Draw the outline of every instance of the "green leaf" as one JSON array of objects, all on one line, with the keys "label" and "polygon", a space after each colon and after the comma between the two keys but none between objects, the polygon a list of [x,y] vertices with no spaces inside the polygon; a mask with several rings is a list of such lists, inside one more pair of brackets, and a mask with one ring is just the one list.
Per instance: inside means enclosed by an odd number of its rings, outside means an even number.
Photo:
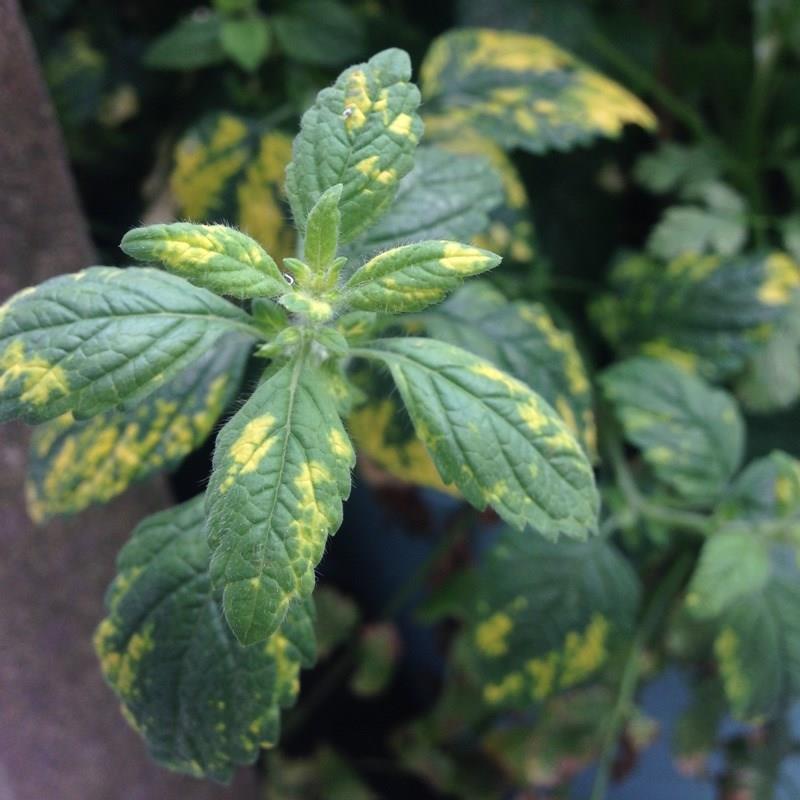
[{"label": "green leaf", "polygon": [[203,225],[188,223],[152,225],[131,230],[123,237],[120,247],[126,254],[140,261],[160,263],[168,270],[183,277],[194,284],[218,293],[244,298],[282,294],[288,289],[288,285],[274,261],[260,245],[250,237],[233,228],[222,225]]},{"label": "green leaf", "polygon": [[291,158],[291,139],[281,131],[270,130],[268,125],[228,113],[209,114],[187,131],[177,144],[174,154],[175,166],[170,179],[170,187],[176,199],[180,215],[197,222],[229,221],[255,239],[279,262],[283,257],[295,255],[295,233],[290,221],[283,188],[285,169]]},{"label": "green leaf", "polygon": [[455,483],[468,502],[480,509],[490,504],[505,521],[519,530],[529,525],[549,539],[562,534],[583,538],[596,529],[599,502],[592,469],[582,449],[555,411],[526,385],[504,373],[490,363],[459,348],[429,339],[383,339],[353,353],[385,362],[389,368],[417,432],[429,450],[445,483]]},{"label": "green leaf", "polygon": [[761,590],[769,579],[771,568],[768,541],[749,530],[745,531],[725,531],[715,534],[704,544],[697,568],[691,579],[687,596],[687,605],[696,617],[703,619],[716,617],[728,608],[739,598]]},{"label": "green leaf", "polygon": [[252,303],[251,312],[258,325],[268,334],[275,334],[285,329],[289,324],[289,320],[285,311],[273,299],[263,298],[255,298]]},{"label": "green leaf", "polygon": [[57,514],[74,513],[92,504],[105,502],[121,493],[130,485],[158,471],[171,469],[206,440],[219,417],[238,392],[249,351],[246,340],[234,335],[225,338],[197,360],[134,407],[112,410],[82,422],[76,422],[69,413],[35,429],[31,444],[26,491],[29,513],[37,522]]},{"label": "green leaf", "polygon": [[[482,157],[488,160],[501,179],[503,194],[503,203],[491,211],[489,226],[471,239],[471,243],[521,263],[530,263],[534,257],[534,233],[532,223],[532,214],[526,189],[514,164],[505,152],[495,142],[471,129],[465,129],[455,118],[452,122],[447,115],[432,117],[424,116],[425,137],[439,147],[456,154]],[[452,235],[447,237],[462,241],[467,237]]]},{"label": "green leaf", "polygon": [[351,67],[341,74],[335,85],[320,92],[314,105],[303,115],[300,132],[294,142],[292,161],[286,170],[286,187],[296,224],[304,233],[309,212],[324,191],[342,183],[340,242],[348,242],[379,218],[388,208],[395,196],[400,180],[413,168],[413,155],[422,132],[422,124],[416,112],[420,100],[419,91],[410,81],[411,67],[408,55],[401,50],[391,49],[379,53],[368,62]]},{"label": "green leaf", "polygon": [[581,64],[575,57],[543,37],[485,28],[456,30],[444,34],[434,41],[421,67],[421,86],[431,115],[446,114],[453,123],[465,128],[473,127],[506,148],[519,147],[538,153],[553,149],[564,150],[590,142],[599,136],[617,138],[626,124],[635,124],[648,129],[655,129],[656,121],[651,111],[629,92],[611,80]]},{"label": "green leaf", "polygon": [[289,59],[307,64],[329,67],[336,67],[353,61],[361,56],[365,50],[366,30],[362,17],[348,6],[333,0],[293,0],[285,12],[271,16],[276,38]]},{"label": "green leaf", "polygon": [[433,338],[449,342],[491,362],[496,366],[529,386],[554,407],[570,429],[579,439],[590,457],[596,456],[596,432],[590,381],[572,334],[558,328],[543,305],[524,301],[509,301],[486,281],[476,280],[462,287],[437,308],[420,315],[419,319]]},{"label": "green leaf", "polygon": [[716,499],[741,462],[744,442],[744,424],[734,399],[726,392],[712,388],[703,380],[667,362],[641,357],[615,364],[601,376],[601,384],[627,439],[638,447],[657,477],[684,498],[694,503]]},{"label": "green leaf", "polygon": [[304,244],[304,255],[305,261],[314,271],[321,272],[328,268],[336,258],[341,218],[339,206],[343,188],[341,184],[337,184],[324,192],[309,213]]},{"label": "green leaf", "polygon": [[262,14],[254,13],[241,18],[226,19],[222,24],[220,34],[220,42],[223,50],[235,62],[246,71],[252,72],[263,62],[269,51],[271,34],[268,21]]},{"label": "green leaf", "polygon": [[370,462],[399,481],[419,486],[425,486],[450,495],[460,496],[456,487],[443,481],[426,447],[416,434],[401,399],[397,396],[391,377],[383,372],[371,368],[370,364],[359,362],[350,366],[349,377],[362,394],[347,419],[347,428],[357,446],[360,458],[366,456]]},{"label": "green leaf", "polygon": [[341,522],[343,500],[349,493],[354,453],[343,428],[325,374],[300,355],[269,376],[219,434],[207,496],[209,543],[212,549],[211,575],[215,585],[223,590],[224,613],[237,638],[245,644],[265,639],[278,629],[290,605],[299,596],[310,596],[315,580],[314,569],[321,558],[328,534],[334,534]]},{"label": "green leaf", "polygon": [[730,257],[740,252],[747,239],[748,228],[745,203],[737,193],[725,184],[716,181],[700,185],[696,184],[685,193],[686,198],[703,200],[705,204],[702,208],[696,205],[676,206],[669,208],[650,234],[647,245],[649,252],[658,257],[668,260],[689,252],[697,254],[714,253]]},{"label": "green leaf", "polygon": [[441,300],[465,279],[491,269],[500,264],[500,257],[488,251],[451,241],[427,241],[394,248],[374,257],[355,272],[345,285],[343,302],[355,309],[391,313],[418,311]]},{"label": "green leaf", "polygon": [[401,640],[397,629],[393,623],[372,623],[362,631],[358,649],[358,662],[349,682],[350,689],[357,697],[373,697],[384,691],[394,676],[401,647]]},{"label": "green leaf", "polygon": [[217,14],[202,12],[180,21],[176,26],[160,36],[149,46],[144,56],[144,64],[152,69],[181,70],[192,70],[214,65],[224,61],[225,55],[220,38],[221,30],[221,20]]},{"label": "green leaf", "polygon": [[759,719],[780,714],[800,695],[800,575],[792,558],[787,558],[785,552],[772,554],[770,578],[757,589],[741,596],[729,605],[717,620],[718,631],[714,643],[714,651],[728,700],[736,717],[748,719]]},{"label": "green leaf", "polygon": [[634,176],[639,184],[654,193],[661,194],[681,191],[696,183],[704,183],[718,179],[723,170],[723,165],[719,154],[703,145],[689,146],[673,142],[663,142],[655,151],[645,154],[637,161],[634,171]]},{"label": "green leaf", "polygon": [[400,183],[396,198],[388,212],[373,226],[351,245],[351,249],[358,254],[387,249],[412,242],[435,239],[467,241],[489,229],[489,214],[502,202],[503,194],[500,178],[486,159],[479,156],[458,156],[436,147],[421,147],[417,152],[413,169]]},{"label": "green leaf", "polygon": [[152,756],[162,765],[181,772],[228,781],[236,765],[254,763],[261,748],[277,744],[281,708],[294,703],[298,692],[300,667],[312,665],[314,659],[313,608],[308,600],[293,603],[281,626],[266,643],[246,648],[239,644],[227,627],[210,585],[202,497],[154,515],[140,524],[118,558],[118,575],[107,593],[108,615],[96,630],[95,645],[105,677],[120,698],[125,716],[146,741]]},{"label": "green leaf", "polygon": [[302,291],[296,291],[285,294],[278,300],[288,311],[306,316],[311,320],[315,322],[327,322],[333,317],[334,311],[333,306],[326,300]]},{"label": "green leaf", "polygon": [[642,255],[629,255],[616,263],[610,278],[611,292],[598,298],[591,306],[592,316],[606,337],[621,355],[637,353],[670,360],[711,380],[722,380],[738,372],[748,358],[768,340],[793,304],[800,284],[800,267],[783,252],[744,255],[729,259],[711,255],[686,254],[666,264]]},{"label": "green leaf", "polygon": [[317,587],[314,593],[314,601],[316,613],[315,633],[319,660],[324,660],[338,647],[348,639],[360,621],[360,609],[353,598],[328,585],[323,584]]},{"label": "green leaf", "polygon": [[90,417],[124,403],[140,400],[204,354],[224,332],[237,330],[254,337],[261,336],[246,313],[208,291],[157,269],[93,267],[78,273],[57,277],[15,295],[0,310],[0,421],[18,417],[36,424],[72,411],[76,418]]},{"label": "green leaf", "polygon": [[716,522],[727,529],[734,527],[752,530],[764,526],[772,527],[775,533],[781,532],[800,542],[800,461],[781,451],[774,451],[768,455],[750,463],[737,478],[720,503],[715,513]]},{"label": "green leaf", "polygon": [[632,632],[640,594],[639,581],[631,565],[610,542],[599,536],[588,542],[548,542],[537,536],[520,537],[514,530],[503,530],[479,568],[465,640],[471,663],[479,678],[485,702],[495,705],[539,703],[557,692],[575,686],[596,674],[607,663],[612,636]]},{"label": "green leaf", "polygon": [[800,305],[796,301],[784,317],[769,340],[749,358],[745,368],[736,383],[736,394],[747,411],[764,414],[787,408],[795,403],[800,397]]}]

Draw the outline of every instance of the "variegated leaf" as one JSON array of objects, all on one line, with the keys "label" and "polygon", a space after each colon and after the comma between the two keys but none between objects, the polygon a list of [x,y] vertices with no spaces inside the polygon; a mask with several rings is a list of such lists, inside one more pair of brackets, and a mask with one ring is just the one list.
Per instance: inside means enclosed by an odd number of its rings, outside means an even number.
[{"label": "variegated leaf", "polygon": [[226,332],[238,331],[259,339],[261,334],[245,311],[204,289],[196,287],[181,278],[155,269],[94,267],[75,274],[57,277],[15,295],[0,310],[0,421],[17,416],[34,423],[50,420],[71,410],[75,418],[86,418],[123,404],[142,399],[201,356]]},{"label": "variegated leaf", "polygon": [[584,65],[569,53],[541,36],[482,28],[452,30],[439,37],[429,49],[421,69],[421,87],[428,106],[427,115],[445,114],[459,127],[476,129],[505,147],[520,147],[537,153],[552,149],[567,150],[601,136],[618,137],[627,123],[651,129],[656,125],[655,117],[645,105],[620,85]]},{"label": "variegated leaf", "polygon": [[75,421],[70,413],[34,429],[31,446],[26,489],[29,514],[38,522],[58,514],[75,513],[94,503],[106,502],[121,493],[130,485],[160,470],[170,469],[205,441],[221,414],[238,392],[249,350],[248,343],[237,336],[225,338],[181,373],[133,407],[112,410],[86,421]]},{"label": "variegated leaf", "polygon": [[297,226],[304,232],[308,214],[323,192],[337,184],[342,184],[340,240],[347,243],[380,217],[388,208],[394,198],[400,181],[413,167],[413,154],[422,133],[422,124],[416,112],[420,100],[419,91],[410,81],[411,67],[408,55],[399,49],[382,51],[364,64],[353,66],[341,74],[334,85],[319,94],[315,103],[303,116],[300,131],[294,142],[292,162],[287,168],[286,186]]},{"label": "variegated leaf", "polygon": [[315,656],[313,608],[309,599],[293,602],[280,626],[266,642],[246,647],[237,642],[226,624],[210,582],[202,496],[180,506],[153,515],[140,524],[118,558],[118,574],[107,594],[108,615],[97,628],[95,646],[106,679],[119,697],[125,717],[145,740],[152,756],[163,766],[198,777],[206,776],[227,782],[237,765],[254,763],[262,747],[273,747],[278,741],[281,708],[293,704],[298,694],[300,668],[312,664]]},{"label": "variegated leaf", "polygon": [[224,613],[238,640],[248,644],[270,637],[279,627],[293,601],[311,594],[315,581],[314,570],[321,557],[328,535],[335,533],[341,523],[342,501],[349,493],[354,454],[338,415],[334,396],[328,387],[326,374],[300,354],[268,376],[218,436],[207,497],[209,543],[212,550],[211,573],[215,586],[222,590]]},{"label": "variegated leaf", "polygon": [[120,247],[126,254],[139,261],[161,264],[169,271],[181,276],[192,283],[220,294],[232,295],[241,299],[283,294],[289,287],[271,256],[253,239],[233,228],[222,225],[203,225],[188,223],[174,223],[147,226],[130,230],[123,238]]}]

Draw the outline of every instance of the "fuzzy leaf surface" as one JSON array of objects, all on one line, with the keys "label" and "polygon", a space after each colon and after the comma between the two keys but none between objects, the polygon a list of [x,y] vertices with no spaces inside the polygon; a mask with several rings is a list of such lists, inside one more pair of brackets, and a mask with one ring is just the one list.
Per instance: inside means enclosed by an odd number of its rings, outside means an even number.
[{"label": "fuzzy leaf surface", "polygon": [[206,495],[209,541],[212,550],[211,573],[214,583],[222,592],[225,615],[239,641],[250,644],[267,638],[277,630],[294,600],[311,595],[315,581],[314,569],[321,558],[328,535],[335,533],[341,522],[343,501],[349,494],[354,453],[339,416],[325,373],[300,356],[273,372],[220,432],[214,455],[213,470]]},{"label": "fuzzy leaf surface", "polygon": [[415,150],[422,133],[422,123],[416,111],[420,101],[419,90],[410,82],[411,66],[408,55],[401,50],[391,49],[379,53],[366,63],[353,66],[342,73],[333,86],[320,92],[314,105],[303,115],[300,132],[294,141],[292,161],[286,170],[286,187],[296,224],[304,233],[309,212],[324,191],[337,184],[342,184],[340,241],[348,242],[369,226],[387,210],[396,194],[400,181],[413,167]]},{"label": "fuzzy leaf surface", "polygon": [[358,269],[350,278],[344,287],[345,299],[349,306],[358,310],[394,313],[417,311],[440,301],[467,278],[492,269],[500,263],[500,257],[488,251],[451,241],[426,241],[395,248],[379,254]]},{"label": "fuzzy leaf surface", "polygon": [[240,385],[249,351],[248,342],[234,335],[226,337],[179,374],[132,407],[111,410],[86,421],[75,421],[69,413],[34,429],[30,451],[26,491],[29,514],[38,522],[58,514],[75,513],[94,503],[106,502],[137,482],[158,471],[171,469],[206,440],[219,417],[235,396]]},{"label": "fuzzy leaf surface", "polygon": [[285,169],[291,158],[291,137],[259,121],[225,112],[206,115],[186,132],[178,142],[174,152],[175,167],[170,177],[170,187],[182,216],[197,222],[230,222],[255,239],[278,263],[284,257],[294,255],[296,235],[292,226],[283,186]]},{"label": "fuzzy leaf surface", "polygon": [[247,314],[229,302],[180,278],[156,269],[93,267],[78,273],[57,277],[15,295],[0,310],[0,421],[19,416],[30,423],[44,422],[70,410],[76,418],[87,418],[122,404],[142,399],[209,350],[224,332],[237,331],[259,337]]},{"label": "fuzzy leaf surface", "polygon": [[277,744],[281,708],[293,704],[298,693],[300,667],[312,665],[315,655],[312,607],[308,599],[293,603],[281,625],[268,641],[247,648],[238,643],[226,624],[210,581],[202,496],[147,518],[139,525],[118,557],[118,574],[106,596],[108,614],[95,633],[95,645],[105,677],[118,696],[126,716],[146,742],[152,756],[163,766],[185,773],[228,781],[237,765],[254,763],[262,747]]},{"label": "fuzzy leaf surface", "polygon": [[126,254],[139,261],[162,264],[167,270],[183,277],[192,283],[217,293],[235,296],[242,299],[263,296],[276,296],[287,290],[288,286],[275,262],[259,244],[250,237],[233,228],[222,225],[203,225],[188,223],[173,223],[148,226],[131,230],[122,239],[121,248]]},{"label": "fuzzy leaf surface", "polygon": [[526,385],[503,372],[489,362],[451,345],[433,340],[408,337],[404,339],[382,339],[354,352],[387,364],[417,433],[429,450],[445,483],[454,483],[469,502],[481,510],[490,504],[505,521],[520,530],[529,525],[546,537],[555,539],[560,533],[582,539],[596,529],[599,502],[591,466],[583,450],[555,411]]}]

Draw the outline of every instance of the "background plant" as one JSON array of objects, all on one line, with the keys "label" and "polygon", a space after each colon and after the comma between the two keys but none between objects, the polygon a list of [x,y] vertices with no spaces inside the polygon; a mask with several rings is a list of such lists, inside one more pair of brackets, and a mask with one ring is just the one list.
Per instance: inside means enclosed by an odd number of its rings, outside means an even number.
[{"label": "background plant", "polygon": [[[471,515],[456,516],[433,559],[439,588],[424,608],[425,619],[458,634],[449,640],[446,688],[431,714],[396,734],[397,760],[431,784],[457,796],[496,797],[503,787],[564,786],[577,765],[601,758],[594,796],[602,798],[610,766],[651,742],[655,727],[634,704],[637,686],[666,664],[682,664],[692,677],[697,697],[679,727],[673,747],[682,769],[703,773],[725,710],[757,724],[724,741],[727,764],[720,791],[744,790],[769,796],[779,781],[781,758],[794,748],[786,716],[796,683],[795,612],[796,443],[791,435],[797,396],[795,189],[796,134],[790,95],[798,67],[793,4],[680,4],[654,9],[596,3],[510,4],[492,10],[461,2],[451,21],[519,31],[459,30],[427,43],[447,25],[421,15],[393,32],[419,58],[425,137],[387,215],[341,250],[354,266],[374,250],[423,239],[466,240],[505,256],[501,269],[456,291],[442,304],[384,324],[388,333],[432,336],[471,351],[528,384],[548,401],[596,461],[604,508],[599,539],[548,544],[531,534],[474,534]],[[325,65],[311,65],[276,46],[275,10],[216,9],[216,21],[259,12],[273,41],[252,73],[227,55],[167,91],[192,99],[169,124],[149,197],[175,202],[174,214],[199,220],[236,222],[277,259],[297,254],[282,187],[296,114],[324,81]],[[357,388],[345,421],[372,479],[386,486],[389,476],[448,491],[386,374],[354,361],[348,375]],[[33,508],[40,516],[78,509],[110,492],[77,476],[58,487],[51,461],[75,435],[52,427],[31,465]],[[154,468],[175,463],[204,439],[237,390],[234,376],[207,424],[147,467],[131,469],[112,494]],[[323,749],[313,761],[274,760],[270,774],[338,775],[352,793],[354,776]],[[632,131],[618,144],[608,143],[630,122],[653,132],[656,119],[647,108],[586,65],[600,65],[651,102],[659,117],[658,143]],[[344,675],[368,650],[356,628],[332,655],[331,672]],[[242,375],[246,364],[233,343],[231,362],[218,358],[197,375]],[[380,49],[377,17],[361,9],[361,54]],[[281,310],[260,303],[259,327],[282,324]],[[346,332],[355,343],[364,320],[356,314]],[[356,770],[375,784],[379,770],[367,764]],[[384,643],[384,666],[398,656]]]}]

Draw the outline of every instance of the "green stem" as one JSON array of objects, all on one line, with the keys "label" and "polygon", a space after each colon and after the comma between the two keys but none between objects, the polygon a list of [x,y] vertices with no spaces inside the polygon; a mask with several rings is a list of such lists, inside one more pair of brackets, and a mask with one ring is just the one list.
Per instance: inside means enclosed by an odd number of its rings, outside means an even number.
[{"label": "green stem", "polygon": [[606,450],[617,482],[630,508],[639,516],[677,528],[685,530],[704,536],[708,536],[710,526],[709,519],[704,515],[652,503],[639,490],[625,460],[619,438],[611,433],[606,435]]},{"label": "green stem", "polygon": [[686,552],[675,563],[656,589],[643,616],[630,649],[621,678],[616,702],[604,737],[590,800],[605,800],[615,753],[620,735],[633,707],[633,703],[640,677],[644,650],[654,635],[693,565],[693,557]]}]

